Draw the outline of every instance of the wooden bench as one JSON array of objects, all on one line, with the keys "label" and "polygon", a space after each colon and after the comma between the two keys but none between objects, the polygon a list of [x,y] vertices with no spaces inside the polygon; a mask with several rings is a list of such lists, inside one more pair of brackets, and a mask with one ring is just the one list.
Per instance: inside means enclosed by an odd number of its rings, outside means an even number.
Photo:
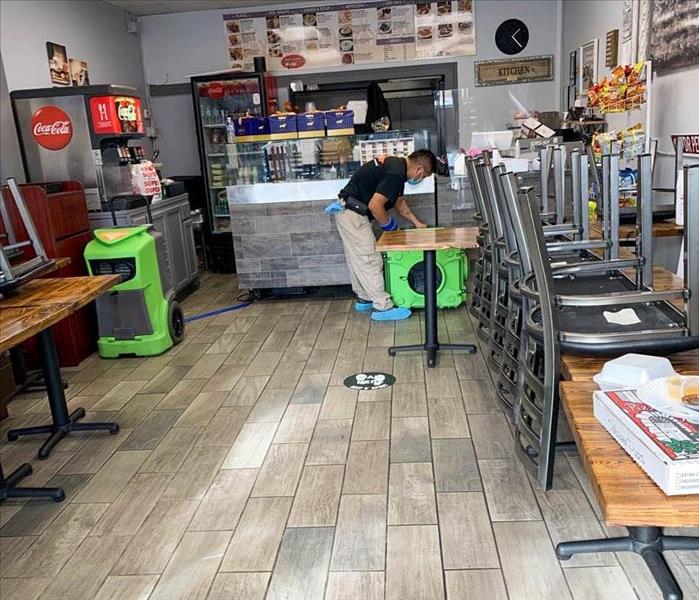
[{"label": "wooden bench", "polygon": [[555,551],[559,559],[565,560],[578,553],[633,551],[642,556],[666,600],[681,600],[683,596],[678,584],[663,556],[665,550],[699,550],[699,537],[664,535],[662,528],[699,526],[699,495],[666,496],[600,424],[593,414],[592,394],[598,388],[592,381],[582,382],[562,382],[560,398],[583,463],[607,525],[628,527],[629,536],[617,538],[566,542],[559,543]]}]

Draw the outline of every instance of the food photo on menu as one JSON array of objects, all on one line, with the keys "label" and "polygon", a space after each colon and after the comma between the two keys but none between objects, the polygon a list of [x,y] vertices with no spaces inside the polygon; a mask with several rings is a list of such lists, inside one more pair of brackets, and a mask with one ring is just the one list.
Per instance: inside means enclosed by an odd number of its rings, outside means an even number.
[{"label": "food photo on menu", "polygon": [[345,25],[339,28],[339,35],[344,38],[351,37],[353,33],[352,27],[349,25]]},{"label": "food photo on menu", "polygon": [[472,12],[472,0],[458,0],[457,5],[457,11],[460,12]]},{"label": "food photo on menu", "polygon": [[343,10],[345,11],[340,11],[338,15],[338,22],[341,24],[351,24],[352,20],[352,12],[348,10]]},{"label": "food photo on menu", "polygon": [[269,16],[267,17],[266,18],[266,23],[267,29],[280,29],[280,21],[279,16]]},{"label": "food photo on menu", "polygon": [[240,27],[238,21],[232,20],[226,22],[226,27],[229,33],[239,33],[240,31]]},{"label": "food photo on menu", "polygon": [[392,26],[391,22],[384,22],[379,25],[378,29],[379,33],[386,35],[392,33]]},{"label": "food photo on menu", "polygon": [[303,16],[303,25],[309,27],[313,27],[317,26],[317,17],[315,13],[304,13]]},{"label": "food photo on menu", "polygon": [[467,35],[471,35],[473,28],[473,23],[471,22],[459,22],[458,25],[459,34],[467,36]]},{"label": "food photo on menu", "polygon": [[417,36],[419,40],[428,40],[432,39],[433,35],[432,31],[432,27],[428,26],[421,26],[417,28]]},{"label": "food photo on menu", "polygon": [[379,21],[390,20],[391,16],[391,8],[389,7],[385,7],[381,8],[377,8],[377,18]]},{"label": "food photo on menu", "polygon": [[430,3],[420,3],[416,5],[416,13],[418,17],[425,17],[430,16],[432,12]]},{"label": "food photo on menu", "polygon": [[445,2],[437,2],[437,12],[438,16],[445,16],[451,14],[452,10],[451,4],[450,0]]},{"label": "food photo on menu", "polygon": [[440,24],[438,27],[439,36],[440,38],[444,38],[451,37],[452,35],[453,29],[452,24]]}]

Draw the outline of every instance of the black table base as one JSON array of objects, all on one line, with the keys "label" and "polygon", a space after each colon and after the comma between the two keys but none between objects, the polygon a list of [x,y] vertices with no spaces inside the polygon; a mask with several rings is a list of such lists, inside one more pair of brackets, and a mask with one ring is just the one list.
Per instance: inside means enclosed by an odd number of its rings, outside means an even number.
[{"label": "black table base", "polygon": [[557,557],[561,560],[568,560],[573,554],[630,551],[641,555],[660,589],[665,600],[682,600],[683,594],[663,555],[663,551],[680,550],[699,550],[699,537],[691,536],[678,536],[664,535],[660,527],[628,527],[630,536],[614,538],[606,538],[594,540],[575,541],[559,543],[556,548]]},{"label": "black table base", "polygon": [[103,423],[92,422],[88,423],[81,423],[77,421],[85,416],[85,410],[81,408],[76,409],[71,415],[68,412],[56,349],[51,329],[46,329],[38,334],[38,339],[44,377],[47,389],[52,419],[52,424],[10,430],[7,434],[8,440],[15,441],[21,436],[28,435],[50,434],[48,438],[38,451],[38,459],[47,459],[52,449],[70,432],[81,431],[107,430],[112,434],[118,433],[119,429],[118,424],[109,422]]},{"label": "black table base", "polygon": [[20,480],[32,474],[32,468],[30,464],[24,463],[6,478],[0,464],[0,502],[13,498],[39,498],[41,497],[50,498],[57,502],[63,501],[65,497],[64,491],[60,488],[39,488],[29,487],[21,488],[15,486]]},{"label": "black table base", "polygon": [[399,352],[414,351],[423,351],[427,353],[427,361],[428,367],[434,367],[436,363],[436,355],[439,350],[463,350],[469,353],[475,353],[477,349],[475,345],[469,344],[441,344],[438,340],[437,309],[437,275],[436,250],[423,250],[425,312],[425,343],[390,347],[387,352],[392,356]]}]

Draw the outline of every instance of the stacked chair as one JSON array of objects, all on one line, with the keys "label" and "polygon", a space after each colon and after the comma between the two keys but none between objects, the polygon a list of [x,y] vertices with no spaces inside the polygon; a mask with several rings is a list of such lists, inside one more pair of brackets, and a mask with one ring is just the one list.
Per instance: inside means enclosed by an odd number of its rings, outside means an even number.
[{"label": "stacked chair", "polygon": [[[589,241],[587,215],[587,157],[574,152],[571,157],[572,224],[565,224],[556,214],[564,211],[565,203],[558,199],[558,184],[554,213],[547,212],[544,196],[537,200],[532,189],[517,190],[516,179],[501,168],[492,169],[482,161],[472,161],[469,170],[477,203],[491,235],[490,253],[492,295],[488,304],[474,305],[477,330],[485,346],[489,366],[493,369],[498,401],[515,423],[516,448],[523,463],[532,471],[542,489],[551,487],[558,425],[558,379],[561,352],[611,356],[625,353],[631,343],[637,351],[667,353],[699,347],[699,297],[692,300],[689,291],[699,286],[699,265],[687,264],[684,289],[667,292],[654,292],[652,277],[652,215],[650,205],[650,156],[639,157],[637,257],[620,259],[618,241],[618,201],[611,184],[618,182],[618,160],[613,156],[603,157],[603,174],[607,189],[603,191],[604,240]],[[632,306],[642,321],[637,327],[608,324],[602,313]],[[685,246],[690,252],[698,243],[690,237],[694,215],[688,215]],[[673,307],[671,299],[685,299],[685,311]],[[696,176],[687,171],[688,189],[696,185]],[[558,323],[566,324],[563,332]]]}]

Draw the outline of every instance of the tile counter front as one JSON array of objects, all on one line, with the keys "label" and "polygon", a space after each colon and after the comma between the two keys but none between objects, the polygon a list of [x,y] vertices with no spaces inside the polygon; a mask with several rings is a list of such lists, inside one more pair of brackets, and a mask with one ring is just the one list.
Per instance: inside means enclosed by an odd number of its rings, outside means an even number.
[{"label": "tile counter front", "polygon": [[[347,180],[295,183],[293,189],[287,189],[287,184],[259,184],[252,186],[232,186],[228,188],[228,196],[238,281],[240,288],[258,289],[277,287],[294,287],[350,284],[350,277],[346,264],[341,240],[332,217],[325,215],[324,208],[334,199]],[[432,180],[426,180],[408,196],[408,203],[419,218],[430,225],[435,222],[433,187]],[[439,225],[447,226],[452,224],[452,197],[443,193],[440,184]],[[399,227],[408,227],[410,223],[398,217]],[[380,229],[376,223],[374,228],[378,238]]]}]

